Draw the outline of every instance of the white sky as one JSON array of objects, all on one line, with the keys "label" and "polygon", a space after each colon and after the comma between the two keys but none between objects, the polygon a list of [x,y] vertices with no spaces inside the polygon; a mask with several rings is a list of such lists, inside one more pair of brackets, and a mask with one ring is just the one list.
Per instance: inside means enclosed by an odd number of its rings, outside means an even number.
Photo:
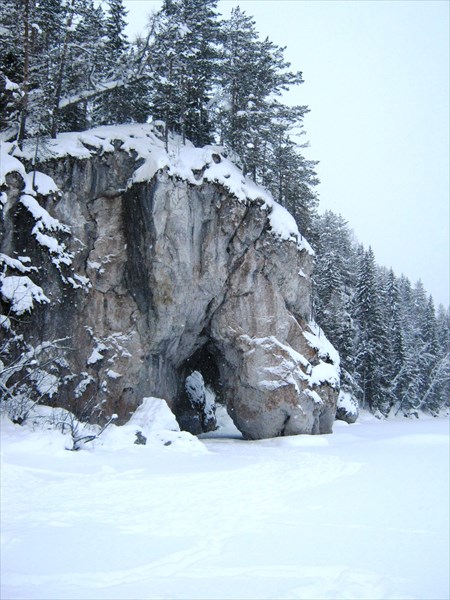
[{"label": "white sky", "polygon": [[[449,304],[449,4],[446,0],[363,0],[353,1],[331,0],[219,0],[219,11],[226,17],[236,4],[255,18],[257,31],[282,46],[286,46],[286,56],[294,69],[302,71],[305,82],[289,95],[289,102],[308,105],[312,111],[305,117],[305,127],[311,147],[304,152],[310,158],[318,160],[320,208],[340,212],[348,221],[360,241],[374,250],[378,263],[393,268],[397,275],[403,273],[414,282],[420,278],[437,303]],[[161,5],[158,0],[124,0],[129,13],[130,35],[143,30],[149,13]]]}]

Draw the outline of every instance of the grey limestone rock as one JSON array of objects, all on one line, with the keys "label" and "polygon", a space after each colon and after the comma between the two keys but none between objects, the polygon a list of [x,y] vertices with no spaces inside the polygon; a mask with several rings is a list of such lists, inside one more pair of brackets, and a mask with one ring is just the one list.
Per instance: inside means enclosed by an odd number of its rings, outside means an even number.
[{"label": "grey limestone rock", "polygon": [[[37,270],[29,274],[50,302],[34,302],[34,307],[18,325],[18,330],[32,345],[68,337],[70,349],[58,367],[58,390],[45,400],[70,408],[89,403],[96,408],[91,418],[100,419],[117,412],[120,422],[126,422],[145,396],[164,397],[181,424],[196,434],[205,430],[204,419],[187,414],[186,378],[196,371],[228,411],[245,438],[254,439],[290,434],[331,433],[339,384],[337,375],[324,376],[338,369],[337,355],[311,320],[311,277],[314,257],[308,247],[273,234],[270,218],[273,209],[260,198],[242,200],[221,182],[206,178],[193,182],[174,173],[167,167],[159,168],[145,181],[132,181],[140,160],[117,145],[114,151],[89,150],[89,157],[43,158],[37,168],[53,178],[60,191],[59,197],[37,194],[33,197],[48,215],[71,228],[54,232],[44,217],[42,231],[55,239],[71,258],[58,264],[58,252],[43,246],[34,232],[38,219],[19,202],[25,186],[16,172],[7,175],[4,183],[1,251],[5,257],[27,257]],[[211,168],[223,167],[225,160],[215,153]],[[3,293],[3,312],[11,309]],[[3,275],[16,273],[13,263]]]}]

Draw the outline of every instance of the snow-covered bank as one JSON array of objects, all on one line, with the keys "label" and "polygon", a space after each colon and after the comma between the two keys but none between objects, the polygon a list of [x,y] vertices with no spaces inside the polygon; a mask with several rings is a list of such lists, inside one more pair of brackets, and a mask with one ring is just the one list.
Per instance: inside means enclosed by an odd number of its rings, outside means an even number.
[{"label": "snow-covered bank", "polygon": [[97,441],[78,453],[66,452],[62,434],[44,430],[32,432],[4,421],[2,449],[2,599],[32,599],[271,598],[285,599],[316,598],[398,598],[443,599],[448,597],[449,523],[449,422],[445,419],[398,420],[380,421],[364,416],[355,426],[337,422],[333,436],[299,436],[252,442],[220,437],[201,440],[207,449],[200,453],[195,443],[190,452],[185,445],[116,447],[112,438]]}]

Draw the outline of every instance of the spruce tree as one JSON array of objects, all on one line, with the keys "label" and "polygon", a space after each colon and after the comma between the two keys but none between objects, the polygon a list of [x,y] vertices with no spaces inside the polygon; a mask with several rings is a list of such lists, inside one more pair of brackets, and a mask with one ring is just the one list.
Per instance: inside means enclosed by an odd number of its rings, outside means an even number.
[{"label": "spruce tree", "polygon": [[436,330],[438,345],[438,358],[433,372],[431,378],[430,388],[433,393],[432,405],[430,409],[431,414],[436,414],[443,409],[450,410],[450,310],[445,308],[439,304],[436,317]]},{"label": "spruce tree", "polygon": [[353,343],[354,333],[354,324],[351,313],[351,302],[353,287],[355,254],[351,234],[346,221],[339,215],[327,211],[322,215],[317,215],[314,219],[313,226],[314,236],[316,240],[316,265],[313,278],[314,286],[314,298],[315,316],[328,337],[340,353],[343,378],[349,388],[354,377]]},{"label": "spruce tree", "polygon": [[385,305],[384,310],[386,322],[386,327],[389,334],[390,342],[386,349],[386,374],[388,378],[389,391],[392,405],[394,405],[396,398],[402,395],[404,390],[404,379],[405,355],[400,312],[400,301],[398,283],[397,279],[392,269],[390,269],[385,280],[385,291],[384,295]]},{"label": "spruce tree", "polygon": [[359,266],[354,301],[354,315],[358,326],[355,341],[356,351],[355,362],[357,379],[360,389],[362,406],[369,408],[372,412],[387,416],[391,408],[387,388],[387,369],[384,360],[385,352],[388,342],[384,325],[381,298],[382,293],[373,252],[370,246],[368,251],[362,253]]}]

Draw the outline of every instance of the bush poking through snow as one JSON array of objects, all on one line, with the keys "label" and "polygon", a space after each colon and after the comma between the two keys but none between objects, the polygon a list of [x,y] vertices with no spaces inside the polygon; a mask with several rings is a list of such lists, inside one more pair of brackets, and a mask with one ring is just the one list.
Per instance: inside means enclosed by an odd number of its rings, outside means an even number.
[{"label": "bush poking through snow", "polygon": [[72,442],[72,447],[65,449],[72,451],[78,451],[86,444],[99,438],[106,429],[118,418],[118,414],[113,414],[101,428],[97,426],[92,427],[81,422],[76,418],[74,414],[66,410],[65,412],[64,418],[57,423],[57,426],[60,427],[63,433],[68,430],[71,436]]},{"label": "bush poking through snow", "polygon": [[30,414],[35,406],[46,401],[56,394],[61,383],[61,370],[64,364],[64,355],[72,349],[66,345],[69,338],[47,341],[34,346],[25,342],[22,335],[18,335],[14,329],[15,317],[11,312],[10,315],[0,315],[0,330],[2,334],[0,345],[0,413],[5,413],[15,424],[23,424]]}]

